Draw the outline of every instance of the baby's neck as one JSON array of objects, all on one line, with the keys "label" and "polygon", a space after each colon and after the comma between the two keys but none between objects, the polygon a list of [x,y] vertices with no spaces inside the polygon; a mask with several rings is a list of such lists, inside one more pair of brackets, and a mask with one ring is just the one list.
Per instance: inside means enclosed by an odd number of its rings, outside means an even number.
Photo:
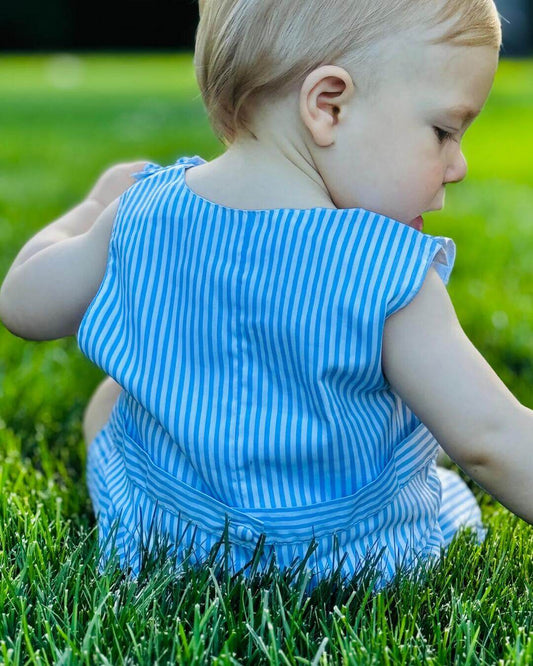
[{"label": "baby's neck", "polygon": [[242,138],[235,142],[224,154],[210,162],[187,170],[186,181],[189,188],[199,196],[226,207],[249,210],[259,210],[284,208],[305,209],[317,207],[335,208],[322,181],[313,166],[295,146],[284,145],[282,149],[272,143],[251,138]]}]

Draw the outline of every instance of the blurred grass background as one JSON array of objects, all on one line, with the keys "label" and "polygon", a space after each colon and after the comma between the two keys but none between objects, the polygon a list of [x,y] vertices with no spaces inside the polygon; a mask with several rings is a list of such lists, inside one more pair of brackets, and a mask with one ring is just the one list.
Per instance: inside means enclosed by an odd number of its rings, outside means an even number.
[{"label": "blurred grass background", "polygon": [[[166,165],[185,155],[199,155],[210,160],[223,150],[210,130],[194,78],[191,55],[119,55],[0,56],[0,280],[25,242],[36,232],[82,199],[101,171],[114,162],[144,158]],[[464,329],[510,389],[527,407],[533,405],[533,60],[503,61],[485,110],[466,135],[463,148],[470,166],[466,182],[448,188],[446,210],[426,215],[426,233],[454,238],[459,253],[449,289]],[[60,542],[63,527],[73,520],[76,529],[95,525],[84,479],[85,447],[81,432],[82,412],[103,373],[80,354],[74,338],[39,343],[20,340],[0,327],[0,470],[3,494],[21,510],[16,538],[24,540],[26,515],[30,520],[40,503],[53,514]],[[527,566],[533,555],[531,548],[515,566]],[[9,552],[5,530],[1,535],[3,553]],[[492,513],[493,503],[484,499],[485,516]]]}]

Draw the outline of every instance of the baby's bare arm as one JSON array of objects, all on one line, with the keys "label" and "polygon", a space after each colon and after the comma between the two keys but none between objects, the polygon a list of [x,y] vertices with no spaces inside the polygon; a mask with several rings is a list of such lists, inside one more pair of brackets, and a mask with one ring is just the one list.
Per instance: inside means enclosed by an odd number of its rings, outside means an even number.
[{"label": "baby's bare arm", "polygon": [[13,262],[9,270],[10,273],[27,261],[32,256],[47,247],[56,243],[88,231],[105,208],[96,201],[86,199],[59,218],[45,227],[30,239],[22,248]]},{"label": "baby's bare arm", "polygon": [[533,523],[533,412],[522,405],[505,386],[466,336],[459,323],[445,287],[433,268],[418,295],[409,305],[392,316],[386,321],[383,349],[383,369],[392,387],[426,425],[453,460],[480,485],[509,509],[529,523]]},{"label": "baby's bare arm", "polygon": [[84,201],[64,215],[41,230],[26,243],[13,262],[0,288],[0,318],[6,327],[17,336],[33,340],[48,340],[75,334],[85,311],[95,294],[103,278],[107,260],[109,238],[118,205],[118,197],[135,182],[131,174],[141,170],[147,160],[115,165],[104,172],[93,187]]},{"label": "baby's bare arm", "polygon": [[34,253],[22,263],[9,271],[0,289],[0,318],[8,330],[21,338],[38,341],[55,339],[75,334],[85,311],[94,297],[103,278],[107,262],[109,241],[118,204],[118,200],[106,208],[87,232],[57,241]]},{"label": "baby's bare arm", "polygon": [[105,170],[100,176],[84,200],[59,218],[42,229],[27,242],[18,254],[10,267],[11,272],[32,256],[43,249],[58,242],[84,233],[88,231],[105,208],[110,204],[135,182],[131,174],[141,170],[146,165],[146,160],[117,164]]}]

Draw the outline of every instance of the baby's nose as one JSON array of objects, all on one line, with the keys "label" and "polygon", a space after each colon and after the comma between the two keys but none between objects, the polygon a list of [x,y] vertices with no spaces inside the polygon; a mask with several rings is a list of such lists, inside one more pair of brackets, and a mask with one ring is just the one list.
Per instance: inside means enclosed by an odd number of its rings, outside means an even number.
[{"label": "baby's nose", "polygon": [[453,163],[450,164],[446,173],[445,182],[460,182],[466,177],[468,169],[466,159],[462,151],[459,151],[454,160]]}]

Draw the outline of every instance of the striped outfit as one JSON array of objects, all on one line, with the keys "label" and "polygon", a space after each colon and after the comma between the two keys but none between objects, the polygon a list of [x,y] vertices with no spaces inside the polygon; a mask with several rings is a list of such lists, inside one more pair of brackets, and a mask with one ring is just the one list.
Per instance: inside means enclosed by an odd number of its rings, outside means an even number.
[{"label": "striped outfit", "polygon": [[311,209],[237,210],[214,204],[190,191],[185,181],[186,170],[204,161],[197,157],[181,159],[168,168],[150,164],[136,176],[137,182],[122,195],[112,230],[105,276],[77,331],[79,350],[123,387],[108,422],[89,445],[86,480],[98,521],[102,568],[110,553],[109,531],[116,524],[116,545],[121,564],[136,577],[141,564],[140,547],[151,545],[155,533],[169,540],[172,555],[200,563],[227,529],[234,569],[248,565],[260,536],[266,545],[260,564],[266,566],[273,555],[281,568],[305,557],[311,543],[314,549],[308,565],[315,581],[329,574],[344,556],[341,571],[350,577],[372,557],[376,557],[383,584],[390,580],[400,565],[409,567],[419,557],[439,556],[461,525],[472,526],[483,539],[480,510],[470,490],[457,474],[436,467],[437,441],[393,391],[382,374],[381,353],[385,319],[412,301],[432,265],[447,284],[456,253],[452,240],[423,234],[404,224],[362,209]]}]

